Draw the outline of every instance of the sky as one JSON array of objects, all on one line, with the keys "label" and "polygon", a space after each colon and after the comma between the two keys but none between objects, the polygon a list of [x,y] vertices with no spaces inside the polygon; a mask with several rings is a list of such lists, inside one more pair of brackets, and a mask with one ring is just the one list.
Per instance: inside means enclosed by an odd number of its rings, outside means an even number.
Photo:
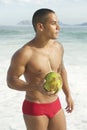
[{"label": "sky", "polygon": [[24,20],[31,20],[32,18],[33,13],[38,9],[43,8],[49,8],[55,11],[58,17],[59,21],[63,22],[61,23],[70,24],[78,24],[82,23],[87,22],[87,0],[0,0],[0,25],[15,25],[21,21]]}]

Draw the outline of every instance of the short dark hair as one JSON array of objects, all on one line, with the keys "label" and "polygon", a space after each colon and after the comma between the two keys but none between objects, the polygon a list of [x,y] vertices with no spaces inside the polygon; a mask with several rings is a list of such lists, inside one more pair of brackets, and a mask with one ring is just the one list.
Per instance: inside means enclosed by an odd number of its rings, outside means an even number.
[{"label": "short dark hair", "polygon": [[53,13],[55,13],[53,10],[45,8],[43,8],[38,10],[34,13],[34,14],[32,18],[32,23],[35,31],[36,31],[36,27],[37,23],[41,22],[39,23],[45,23],[47,19],[48,14]]}]

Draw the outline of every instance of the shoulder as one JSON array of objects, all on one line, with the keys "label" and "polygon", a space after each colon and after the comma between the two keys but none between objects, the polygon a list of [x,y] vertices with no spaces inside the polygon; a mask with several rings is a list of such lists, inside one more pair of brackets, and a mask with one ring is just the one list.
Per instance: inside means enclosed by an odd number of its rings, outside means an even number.
[{"label": "shoulder", "polygon": [[58,49],[60,49],[61,52],[64,53],[64,48],[62,44],[60,42],[56,41],[55,44]]},{"label": "shoulder", "polygon": [[23,46],[23,47],[16,51],[12,57],[12,61],[16,62],[27,63],[31,57],[32,53],[32,50],[30,46],[26,45]]}]

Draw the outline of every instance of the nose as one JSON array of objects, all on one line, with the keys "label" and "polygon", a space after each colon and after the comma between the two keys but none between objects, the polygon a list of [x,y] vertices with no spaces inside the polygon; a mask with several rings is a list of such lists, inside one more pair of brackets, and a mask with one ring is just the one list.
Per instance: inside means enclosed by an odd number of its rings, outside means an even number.
[{"label": "nose", "polygon": [[58,30],[60,30],[60,27],[58,23],[56,26],[57,31]]}]

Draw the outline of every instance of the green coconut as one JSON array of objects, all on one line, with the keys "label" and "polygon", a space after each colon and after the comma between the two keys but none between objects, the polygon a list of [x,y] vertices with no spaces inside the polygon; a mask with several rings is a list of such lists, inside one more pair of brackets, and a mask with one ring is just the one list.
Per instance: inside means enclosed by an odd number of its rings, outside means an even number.
[{"label": "green coconut", "polygon": [[45,77],[46,83],[45,81],[44,88],[44,89],[48,91],[48,92],[57,93],[62,87],[62,79],[60,74],[55,72],[52,72],[48,73]]},{"label": "green coconut", "polygon": [[48,73],[45,77],[46,81],[52,81],[54,79],[58,78],[58,73],[54,72],[52,72]]}]

